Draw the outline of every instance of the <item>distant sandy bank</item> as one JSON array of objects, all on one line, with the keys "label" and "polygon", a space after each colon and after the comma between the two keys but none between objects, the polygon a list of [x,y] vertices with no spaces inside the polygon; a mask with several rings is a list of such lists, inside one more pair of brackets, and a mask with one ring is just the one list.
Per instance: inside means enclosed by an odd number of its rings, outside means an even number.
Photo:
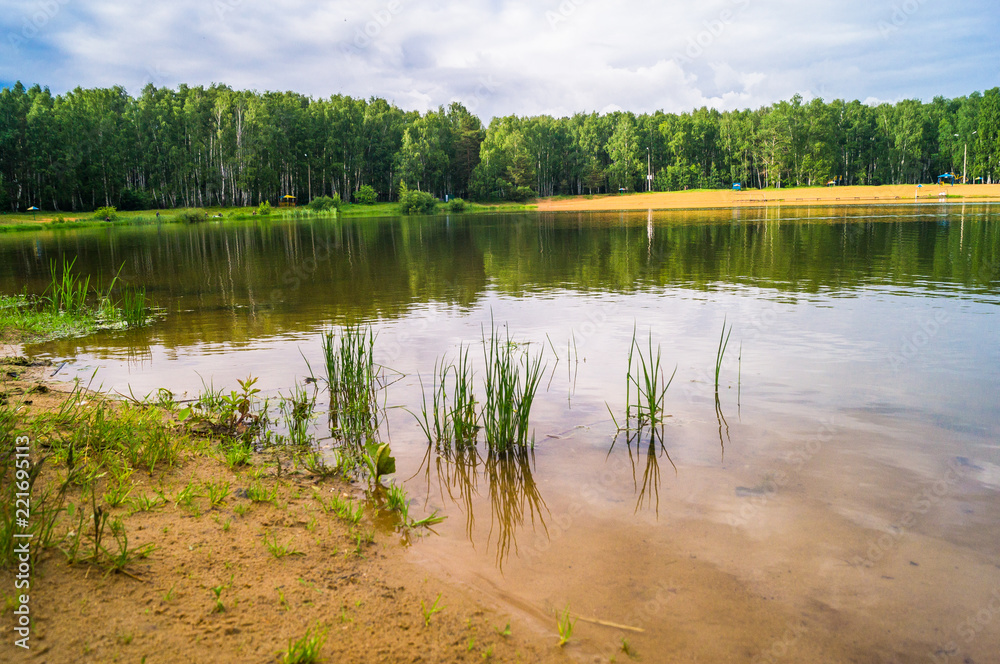
[{"label": "distant sandy bank", "polygon": [[749,206],[789,205],[826,205],[883,204],[916,202],[925,203],[937,200],[955,201],[956,197],[969,202],[1000,200],[1000,184],[984,185],[924,185],[920,187],[909,185],[795,188],[739,191],[725,190],[702,190],[544,199],[538,199],[538,211],[585,211],[718,208]]}]

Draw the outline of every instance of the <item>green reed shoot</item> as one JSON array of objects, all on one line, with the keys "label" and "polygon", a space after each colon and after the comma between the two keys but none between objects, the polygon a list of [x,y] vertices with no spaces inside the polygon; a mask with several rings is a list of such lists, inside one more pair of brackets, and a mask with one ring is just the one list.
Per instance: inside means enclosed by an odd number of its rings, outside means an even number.
[{"label": "green reed shoot", "polygon": [[280,409],[287,428],[289,441],[292,445],[305,446],[310,443],[311,439],[308,432],[315,408],[315,397],[309,395],[308,391],[302,386],[295,386],[290,396],[286,398],[282,397],[280,403]]},{"label": "green reed shoot", "polygon": [[332,330],[325,333],[322,342],[326,372],[326,378],[330,394],[331,431],[344,441],[358,445],[374,435],[379,426],[378,392],[380,383],[380,371],[374,361],[373,353],[375,336],[370,326],[346,325],[339,336]]},{"label": "green reed shoot", "polygon": [[571,618],[568,604],[565,609],[557,616],[557,626],[559,634],[559,647],[565,646],[571,638],[575,626],[576,620]]},{"label": "green reed shoot", "polygon": [[[444,360],[435,361],[430,405],[421,377],[422,402],[421,415],[415,416],[429,443],[435,444],[438,449],[450,450],[453,444],[456,447],[474,445],[479,428],[476,409],[477,403],[473,390],[473,379],[474,375],[468,356],[468,349],[460,348],[457,363],[449,363]],[[448,397],[448,376],[452,376],[452,389],[450,403]]]},{"label": "green reed shoot", "polygon": [[676,374],[677,366],[667,380],[662,368],[661,349],[658,345],[654,356],[650,332],[648,344],[645,354],[636,337],[635,327],[628,355],[628,368],[626,378],[626,407],[625,430],[631,430],[631,421],[635,418],[637,429],[646,426],[655,426],[664,420],[665,395]]},{"label": "green reed shoot", "polygon": [[74,313],[80,312],[83,308],[89,289],[90,276],[82,277],[73,272],[76,256],[69,262],[64,255],[62,259],[62,270],[58,274],[56,260],[50,260],[51,281],[47,291],[51,310],[55,312],[64,311]]},{"label": "green reed shoot", "polygon": [[719,379],[722,363],[728,342],[732,329],[732,324],[727,331],[726,326],[726,320],[724,317],[724,322],[720,336],[715,367],[715,389],[716,395],[718,395],[719,387]]},{"label": "green reed shoot", "polygon": [[149,309],[146,297],[145,287],[138,287],[128,286],[123,290],[121,300],[119,304],[122,317],[128,327],[138,327],[144,325],[149,317]]},{"label": "green reed shoot", "polygon": [[528,446],[530,410],[542,375],[542,352],[533,357],[527,349],[520,354],[515,344],[511,342],[508,331],[506,338],[502,338],[498,330],[491,324],[491,336],[487,339],[483,331],[484,355],[486,367],[484,385],[486,397],[482,410],[482,423],[488,448],[492,451],[502,452],[517,447],[523,448]]}]

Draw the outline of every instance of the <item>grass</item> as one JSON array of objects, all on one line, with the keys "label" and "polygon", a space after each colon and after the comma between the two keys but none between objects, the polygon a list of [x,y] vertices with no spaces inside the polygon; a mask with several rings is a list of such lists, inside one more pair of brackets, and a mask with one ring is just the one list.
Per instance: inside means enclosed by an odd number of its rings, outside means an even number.
[{"label": "grass", "polygon": [[[414,415],[430,444],[434,444],[438,450],[449,451],[456,448],[474,445],[479,431],[479,418],[476,407],[477,401],[473,391],[474,372],[469,361],[469,349],[460,347],[457,361],[451,364],[443,359],[435,361],[430,404],[421,378],[422,405],[420,416]],[[451,400],[448,399],[449,376],[451,376]]]},{"label": "grass", "polygon": [[[487,446],[491,452],[504,452],[513,448],[524,448],[529,445],[529,419],[531,407],[540,381],[542,370],[542,352],[532,357],[527,347],[522,354],[517,351],[517,345],[510,341],[509,330],[504,338],[491,322],[491,333],[488,339],[483,330],[484,358],[486,367],[484,386],[486,396],[482,406],[481,419]],[[533,438],[530,443],[533,447]]]},{"label": "grass", "polygon": [[303,552],[295,549],[292,544],[292,539],[285,544],[279,544],[277,540],[277,536],[272,534],[270,540],[265,533],[264,540],[265,544],[269,552],[277,559],[281,559],[288,556],[301,556],[305,555]]},{"label": "grass", "polygon": [[421,602],[421,608],[424,620],[425,627],[429,625],[433,615],[443,610],[444,607],[439,605],[442,595],[439,593],[432,605],[429,608],[422,599]]},{"label": "grass", "polygon": [[209,500],[210,508],[215,508],[220,507],[224,503],[230,492],[230,483],[228,481],[219,483],[204,482],[204,487]]},{"label": "grass", "polygon": [[326,381],[330,397],[329,417],[331,434],[344,444],[347,452],[355,462],[360,463],[360,452],[365,442],[376,437],[379,427],[381,410],[378,401],[378,395],[381,382],[381,368],[374,363],[374,348],[375,336],[371,326],[347,325],[342,328],[339,335],[333,330],[325,332],[322,339]]},{"label": "grass", "polygon": [[715,368],[715,390],[716,396],[718,396],[721,367],[732,329],[732,324],[727,331],[726,326],[726,321],[725,317],[718,347]]},{"label": "grass", "polygon": [[296,640],[290,639],[288,647],[282,654],[282,664],[314,664],[321,661],[320,654],[327,637],[328,627],[317,623],[308,629],[304,635]]},{"label": "grass", "polygon": [[[655,427],[663,422],[665,415],[665,396],[676,374],[676,365],[669,379],[665,378],[661,360],[661,349],[658,344],[654,355],[650,331],[646,353],[638,343],[634,326],[628,358],[628,364],[626,378],[626,394],[625,427],[620,426],[612,411],[612,417],[619,432],[624,431],[640,430],[646,426]],[[634,419],[636,426],[631,425]]]},{"label": "grass", "polygon": [[408,499],[404,489],[395,485],[390,485],[386,492],[386,503],[389,510],[398,512],[400,516],[402,523],[408,524]]},{"label": "grass", "polygon": [[576,619],[571,618],[568,604],[565,609],[559,614],[557,614],[557,625],[559,636],[558,647],[564,647],[570,640],[575,627]]}]

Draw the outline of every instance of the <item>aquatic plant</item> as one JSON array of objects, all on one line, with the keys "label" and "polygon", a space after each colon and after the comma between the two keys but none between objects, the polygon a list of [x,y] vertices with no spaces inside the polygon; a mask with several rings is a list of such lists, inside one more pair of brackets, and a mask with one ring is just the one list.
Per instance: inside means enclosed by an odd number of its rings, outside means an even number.
[{"label": "aquatic plant", "polygon": [[724,317],[724,321],[718,347],[715,368],[715,391],[718,395],[719,387],[719,380],[722,363],[732,328],[731,324],[727,332],[726,326],[726,320]]},{"label": "aquatic plant", "polygon": [[71,313],[78,313],[83,309],[89,289],[90,277],[83,277],[73,273],[76,257],[69,261],[63,255],[61,271],[57,271],[57,265],[54,259],[50,261],[51,282],[46,291],[52,312],[65,311]]},{"label": "aquatic plant", "polygon": [[542,352],[532,357],[527,347],[523,353],[517,352],[517,345],[511,342],[509,330],[503,338],[491,321],[491,333],[488,338],[483,330],[485,369],[484,389],[486,396],[482,406],[481,419],[487,446],[491,452],[502,452],[515,447],[526,447],[529,443],[529,419],[531,407],[540,381],[542,368]]},{"label": "aquatic plant", "polygon": [[[456,448],[475,444],[479,429],[476,398],[473,392],[474,374],[468,357],[469,349],[460,347],[456,363],[449,363],[443,359],[435,361],[430,404],[422,379],[418,376],[421,386],[422,398],[421,415],[414,415],[430,444],[434,444],[439,450],[450,451]],[[448,394],[449,376],[453,376],[451,398],[449,403]]]},{"label": "aquatic plant", "polygon": [[636,338],[636,330],[634,326],[628,357],[626,380],[626,393],[625,426],[620,425],[608,405],[608,409],[619,432],[633,430],[632,420],[635,420],[635,430],[641,429],[646,426],[654,427],[663,422],[665,415],[665,396],[676,374],[676,366],[669,379],[665,379],[661,361],[661,349],[658,345],[654,356],[652,345],[651,332],[648,338],[647,351],[644,353]]},{"label": "aquatic plant", "polygon": [[139,287],[127,286],[123,291],[119,306],[122,318],[128,327],[138,327],[144,325],[147,321],[149,317],[149,308],[146,299],[146,292],[144,287]]},{"label": "aquatic plant", "polygon": [[344,326],[339,336],[333,329],[324,333],[322,341],[327,383],[330,396],[330,420],[331,432],[336,437],[359,448],[366,441],[374,436],[379,427],[381,410],[378,401],[381,372],[373,360],[375,334],[370,327],[349,324]]}]

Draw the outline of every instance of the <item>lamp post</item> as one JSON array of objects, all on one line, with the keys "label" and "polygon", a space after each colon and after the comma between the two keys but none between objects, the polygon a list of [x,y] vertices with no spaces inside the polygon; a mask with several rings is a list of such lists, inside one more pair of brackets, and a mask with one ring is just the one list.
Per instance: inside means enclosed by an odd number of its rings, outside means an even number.
[{"label": "lamp post", "polygon": [[[966,177],[967,173],[967,139],[964,143],[963,171],[963,184],[968,182],[967,181]],[[973,130],[972,135],[975,136],[978,132]],[[955,137],[959,137],[959,134],[954,134]]]},{"label": "lamp post", "polygon": [[307,181],[308,193],[310,202],[312,201],[311,186],[311,165],[308,158],[309,156],[307,152],[304,155],[307,161]]},{"label": "lamp post", "polygon": [[652,176],[651,171],[651,154],[650,147],[647,147],[647,192],[651,191]]}]

